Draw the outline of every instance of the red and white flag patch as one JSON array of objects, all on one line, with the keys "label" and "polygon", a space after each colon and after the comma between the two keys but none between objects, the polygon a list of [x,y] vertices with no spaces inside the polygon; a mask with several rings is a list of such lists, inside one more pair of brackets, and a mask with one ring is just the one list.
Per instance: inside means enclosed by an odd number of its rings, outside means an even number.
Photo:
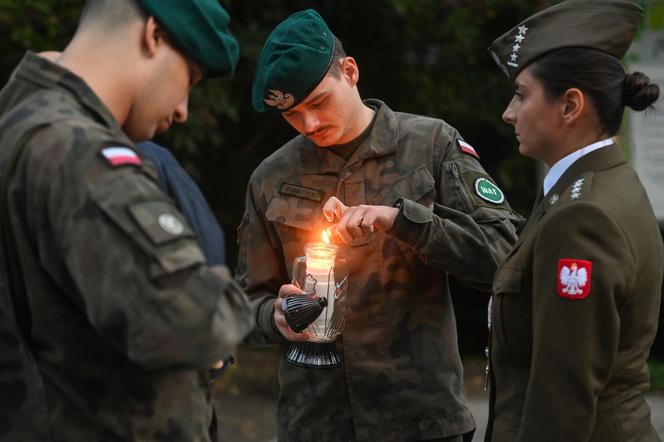
[{"label": "red and white flag patch", "polygon": [[573,259],[559,259],[557,275],[557,291],[560,297],[576,300],[584,299],[590,294],[591,286],[592,261]]},{"label": "red and white flag patch", "polygon": [[464,141],[459,139],[457,139],[457,144],[461,152],[471,155],[479,159],[480,158],[478,154],[472,146]]},{"label": "red and white flag patch", "polygon": [[131,148],[117,146],[119,147],[109,147],[102,149],[101,154],[111,166],[116,167],[127,165],[134,165],[139,166],[143,163],[141,157]]}]

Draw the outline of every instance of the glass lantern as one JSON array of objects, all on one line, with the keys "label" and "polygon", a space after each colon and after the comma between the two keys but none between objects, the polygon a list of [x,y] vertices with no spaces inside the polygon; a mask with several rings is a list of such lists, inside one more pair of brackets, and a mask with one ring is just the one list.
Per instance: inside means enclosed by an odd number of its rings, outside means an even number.
[{"label": "glass lantern", "polygon": [[287,360],[296,365],[315,368],[326,368],[340,366],[343,357],[337,351],[335,339],[342,332],[344,325],[344,300],[347,292],[348,272],[346,258],[337,245],[321,242],[305,244],[305,255],[294,259],[292,283],[306,293],[298,295],[292,295],[282,300],[282,307],[287,321],[293,331],[306,333],[308,341],[292,343],[287,353]]}]

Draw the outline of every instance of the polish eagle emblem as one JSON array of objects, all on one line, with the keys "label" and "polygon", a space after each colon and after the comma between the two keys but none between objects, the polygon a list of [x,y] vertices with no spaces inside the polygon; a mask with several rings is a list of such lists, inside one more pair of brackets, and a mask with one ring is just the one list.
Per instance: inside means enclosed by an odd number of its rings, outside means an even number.
[{"label": "polish eagle emblem", "polygon": [[566,298],[573,299],[584,299],[590,292],[590,280],[592,265],[591,261],[562,259],[559,262],[558,282],[557,286],[559,295]]},{"label": "polish eagle emblem", "polygon": [[587,272],[585,268],[578,268],[577,263],[572,263],[571,268],[563,265],[560,275],[561,284],[563,285],[562,291],[570,295],[577,295],[583,292],[582,288],[587,284],[588,278]]},{"label": "polish eagle emblem", "polygon": [[268,106],[276,108],[282,110],[290,108],[294,102],[294,95],[290,94],[277,90],[269,90],[267,95],[264,99],[264,101]]}]

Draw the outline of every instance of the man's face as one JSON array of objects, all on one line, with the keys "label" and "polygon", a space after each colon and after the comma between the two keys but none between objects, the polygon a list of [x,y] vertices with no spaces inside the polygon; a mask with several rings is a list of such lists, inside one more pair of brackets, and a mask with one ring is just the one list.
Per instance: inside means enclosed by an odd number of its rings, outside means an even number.
[{"label": "man's face", "polygon": [[[326,75],[314,90],[300,103],[282,114],[286,121],[301,134],[308,138],[317,145],[323,147],[345,143],[351,141],[356,134],[354,130],[357,123],[358,105],[362,105],[361,101],[354,99],[356,92],[353,84],[343,69],[339,79],[330,74]],[[340,61],[343,67],[344,60]]]},{"label": "man's face", "polygon": [[144,87],[139,91],[123,127],[126,134],[134,141],[141,141],[151,139],[156,135],[169,129],[174,122],[181,123],[186,121],[188,113],[188,99],[191,88],[203,78],[203,71],[197,64],[187,59],[178,51],[169,45],[154,61],[152,68]]}]

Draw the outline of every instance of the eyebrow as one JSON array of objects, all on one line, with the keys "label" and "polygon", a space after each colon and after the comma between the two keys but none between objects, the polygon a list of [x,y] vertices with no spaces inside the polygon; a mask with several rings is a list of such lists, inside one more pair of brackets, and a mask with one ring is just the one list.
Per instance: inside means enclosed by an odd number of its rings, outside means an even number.
[{"label": "eyebrow", "polygon": [[329,93],[325,90],[323,91],[322,91],[316,95],[306,100],[304,103],[306,105],[310,104],[310,103],[315,101]]}]

